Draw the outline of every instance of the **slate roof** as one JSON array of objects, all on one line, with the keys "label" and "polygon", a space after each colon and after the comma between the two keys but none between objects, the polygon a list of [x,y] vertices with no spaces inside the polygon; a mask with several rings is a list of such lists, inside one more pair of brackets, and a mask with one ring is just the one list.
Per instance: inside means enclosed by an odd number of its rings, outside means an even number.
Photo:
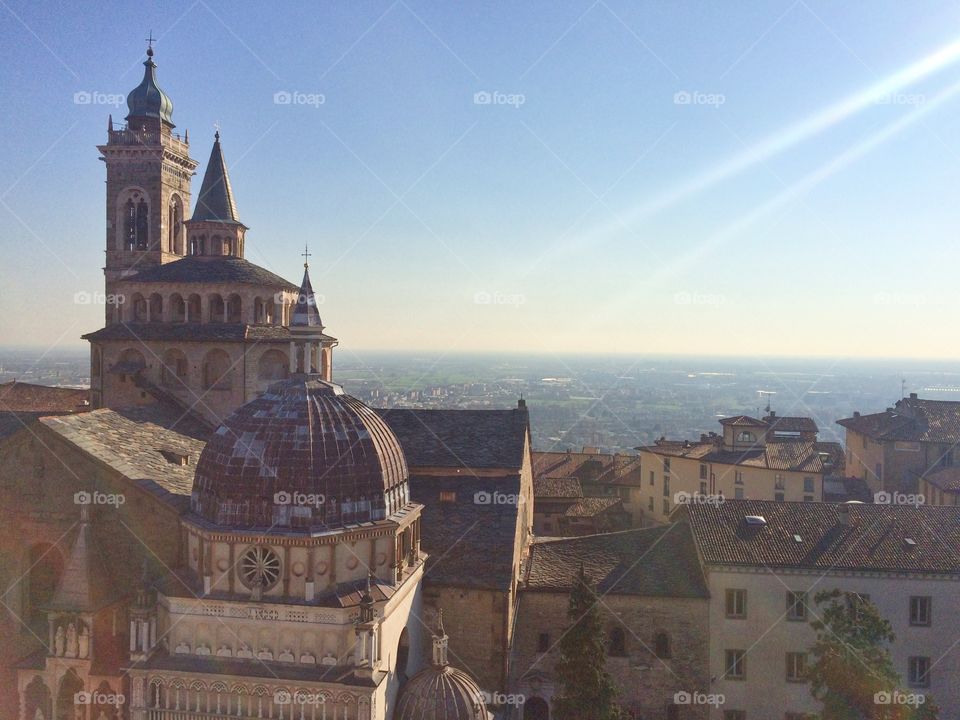
[{"label": "slate roof", "polygon": [[666,525],[591,536],[536,541],[531,545],[524,586],[526,590],[546,592],[567,592],[580,566],[596,585],[600,596],[610,593],[645,596],[697,598],[709,598],[709,593],[689,527],[684,522]]},{"label": "slate roof", "polygon": [[430,409],[381,409],[377,410],[399,439],[411,468],[426,467],[490,469],[521,469],[529,420],[526,408],[502,410]]},{"label": "slate roof", "polygon": [[[846,503],[811,503],[729,499],[721,505],[686,505],[677,511],[688,518],[700,553],[706,565],[734,565],[765,568],[800,568],[820,571],[837,570],[960,574],[960,507]],[[766,525],[748,525],[744,518],[749,515],[763,516]],[[840,521],[842,512],[849,512],[849,525]]]},{"label": "slate roof", "polygon": [[893,409],[884,412],[851,417],[837,421],[839,425],[877,440],[956,443],[960,440],[960,401],[949,401],[927,400],[912,397],[898,400]]},{"label": "slate roof", "polygon": [[240,224],[234,197],[220,143],[219,131],[217,131],[209,160],[205,172],[191,221],[208,221],[233,224]]},{"label": "slate roof", "polygon": [[623,503],[622,498],[616,497],[587,497],[580,500],[569,507],[564,513],[566,517],[592,518],[618,506],[622,510]]},{"label": "slate roof", "polygon": [[934,486],[945,492],[956,493],[960,492],[960,467],[947,467],[925,474],[924,478]]},{"label": "slate roof", "polygon": [[[641,480],[637,474],[630,475],[640,467],[640,457],[636,455],[627,455],[580,452],[532,452],[534,474],[535,478],[558,478],[577,477],[583,482],[587,478],[596,476],[590,483],[617,485],[641,484]],[[599,472],[595,473],[584,466],[588,463],[599,463]]]},{"label": "slate roof", "polygon": [[[40,422],[47,428],[78,448],[123,474],[140,486],[181,511],[188,506],[195,466],[205,443],[150,421],[138,420],[134,413],[129,417],[111,409],[101,409],[77,415],[41,418]],[[184,466],[170,462],[164,453],[172,451],[187,454],[190,463]],[[150,416],[149,412],[142,410],[142,417]]]},{"label": "slate roof", "polygon": [[742,451],[728,451],[718,447],[713,441],[690,442],[674,441],[663,441],[656,445],[645,446],[643,450],[663,456],[680,457],[698,459],[703,462],[754,467],[777,470],[818,473],[825,472],[824,460],[833,467],[841,466],[844,459],[842,447],[839,443],[797,440],[774,440],[753,449]]},{"label": "slate roof", "polygon": [[582,498],[583,496],[581,485],[579,480],[574,477],[535,477],[533,480],[534,498]]},{"label": "slate roof", "polygon": [[147,266],[134,275],[123,278],[123,282],[138,283],[160,282],[165,283],[243,284],[262,286],[272,289],[284,289],[296,292],[298,287],[278,275],[243,258],[232,256],[188,256],[173,262]]},{"label": "slate roof", "polygon": [[[513,552],[518,513],[518,505],[505,502],[481,502],[495,494],[519,496],[520,481],[517,475],[478,478],[470,475],[454,475],[442,477],[413,475],[410,483],[412,500],[423,504],[421,530],[421,547],[429,556],[425,573],[425,583],[509,592],[513,582]],[[440,491],[455,492],[455,500],[441,502]]]},{"label": "slate roof", "polygon": [[[83,339],[94,341],[126,340],[133,341],[215,342],[232,341],[263,342],[289,342],[293,337],[288,327],[277,325],[250,325],[234,323],[114,323],[96,331],[82,335]],[[321,339],[335,341],[331,336],[321,335]]]}]

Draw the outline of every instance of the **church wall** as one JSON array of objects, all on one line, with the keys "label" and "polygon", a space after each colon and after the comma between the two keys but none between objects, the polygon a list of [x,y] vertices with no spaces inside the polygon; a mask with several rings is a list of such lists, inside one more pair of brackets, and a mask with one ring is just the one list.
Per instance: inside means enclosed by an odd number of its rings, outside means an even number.
[{"label": "church wall", "polygon": [[[641,717],[665,717],[665,708],[674,701],[675,692],[710,693],[709,654],[709,600],[703,599],[647,597],[609,594],[598,604],[606,634],[615,627],[624,631],[624,656],[606,655],[606,668],[620,689],[619,703],[626,707],[638,702]],[[510,693],[541,697],[550,703],[556,689],[552,680],[559,653],[558,644],[568,624],[568,594],[522,591],[520,595],[519,615],[511,662]],[[670,640],[670,657],[661,659],[654,654],[654,635],[666,631]],[[688,705],[681,709],[682,718],[708,718],[708,705]],[[540,634],[547,635],[548,654],[539,652]]]}]

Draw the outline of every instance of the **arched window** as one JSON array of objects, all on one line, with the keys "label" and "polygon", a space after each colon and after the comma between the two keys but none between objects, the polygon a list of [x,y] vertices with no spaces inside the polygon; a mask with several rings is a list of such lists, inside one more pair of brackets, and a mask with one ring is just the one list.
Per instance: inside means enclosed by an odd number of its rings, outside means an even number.
[{"label": "arched window", "polygon": [[233,254],[233,244],[231,238],[228,237],[223,239],[222,248],[222,255],[229,256]]},{"label": "arched window", "polygon": [[226,322],[231,323],[240,323],[242,320],[242,302],[241,297],[237,294],[233,294],[228,297],[226,308]]},{"label": "arched window", "polygon": [[657,632],[654,637],[654,652],[657,657],[663,659],[669,659],[671,656],[671,647],[669,635],[665,632]]},{"label": "arched window", "polygon": [[190,323],[201,323],[201,297],[197,294],[191,294],[188,298],[186,305],[186,321]]},{"label": "arched window", "polygon": [[39,717],[43,720],[49,720],[52,716],[52,698],[50,690],[39,676],[35,676],[26,689],[24,694],[25,716],[28,720],[34,720]]},{"label": "arched window", "polygon": [[170,321],[181,323],[186,321],[186,305],[181,295],[175,293],[170,298],[169,306],[170,316]]},{"label": "arched window", "polygon": [[56,720],[73,720],[86,717],[85,707],[76,703],[76,695],[84,690],[84,683],[78,676],[75,669],[71,667],[62,678],[57,694],[56,709]]},{"label": "arched window", "polygon": [[132,298],[132,321],[136,323],[142,322],[146,322],[147,318],[147,302],[140,293],[135,293]]},{"label": "arched window", "polygon": [[206,255],[206,236],[203,234],[199,234],[191,237],[190,242],[190,255]]},{"label": "arched window", "polygon": [[609,635],[608,652],[609,656],[622,657],[626,655],[625,642],[625,635],[622,629],[617,627],[611,629]]},{"label": "arched window", "polygon": [[126,250],[132,250],[136,248],[137,242],[137,214],[136,205],[132,198],[127,200],[124,211],[125,242],[124,245]]},{"label": "arched window", "polygon": [[170,202],[168,224],[168,251],[178,255],[183,255],[182,237],[183,208],[181,198],[177,195],[173,195]]},{"label": "arched window", "polygon": [[209,322],[220,323],[225,322],[225,305],[222,297],[218,294],[214,294],[208,297]]},{"label": "arched window", "polygon": [[136,248],[139,250],[148,250],[148,244],[149,215],[148,206],[145,199],[142,197],[137,205],[136,218]]},{"label": "arched window", "polygon": [[163,300],[161,294],[155,293],[149,297],[149,320],[152,322],[159,322],[163,321]]}]

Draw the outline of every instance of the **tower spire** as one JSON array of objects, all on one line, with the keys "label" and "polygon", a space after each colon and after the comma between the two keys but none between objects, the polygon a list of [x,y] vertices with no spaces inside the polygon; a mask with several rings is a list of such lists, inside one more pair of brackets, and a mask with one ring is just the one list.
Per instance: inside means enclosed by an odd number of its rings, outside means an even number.
[{"label": "tower spire", "polygon": [[311,255],[305,245],[304,258],[304,274],[297,300],[291,318],[291,326],[300,327],[314,327],[323,330],[322,322],[317,308],[317,304],[309,274],[309,265],[307,258]]},{"label": "tower spire", "polygon": [[436,667],[444,667],[449,664],[447,655],[449,639],[444,629],[442,616],[443,612],[441,607],[439,611],[437,630],[433,637],[433,665]]},{"label": "tower spire", "polygon": [[198,199],[191,221],[206,221],[233,224],[240,224],[230,181],[220,142],[219,124],[216,124],[214,142],[202,182]]}]

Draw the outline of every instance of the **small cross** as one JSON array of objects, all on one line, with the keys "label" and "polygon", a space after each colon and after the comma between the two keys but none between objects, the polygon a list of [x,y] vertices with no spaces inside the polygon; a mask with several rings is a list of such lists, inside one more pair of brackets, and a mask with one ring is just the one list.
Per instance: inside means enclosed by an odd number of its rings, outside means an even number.
[{"label": "small cross", "polygon": [[308,267],[308,258],[313,255],[308,251],[308,247],[305,243],[305,250],[303,254],[302,255],[305,259],[304,268]]},{"label": "small cross", "polygon": [[152,50],[152,43],[156,41],[156,39],[152,37],[152,30],[151,30],[147,39],[146,40],[148,43],[148,48]]},{"label": "small cross", "polygon": [[220,136],[220,132],[221,126],[218,120],[213,125],[215,129],[215,139],[219,140]]}]

